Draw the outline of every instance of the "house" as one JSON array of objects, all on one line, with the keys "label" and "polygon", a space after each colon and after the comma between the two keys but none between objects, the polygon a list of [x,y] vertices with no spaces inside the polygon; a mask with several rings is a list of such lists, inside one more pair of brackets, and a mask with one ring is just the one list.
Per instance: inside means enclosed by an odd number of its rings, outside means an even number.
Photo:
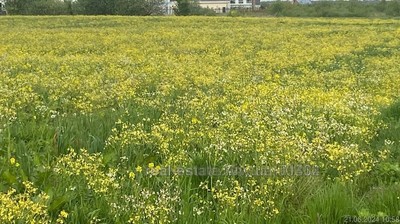
[{"label": "house", "polygon": [[204,8],[208,8],[213,10],[217,13],[225,13],[229,12],[230,8],[231,8],[231,4],[230,0],[201,0],[198,2],[200,7]]},{"label": "house", "polygon": [[[256,9],[260,7],[260,0],[198,0],[199,7],[212,9],[217,13],[228,13],[232,8],[237,9]],[[176,6],[176,1],[172,0],[165,0],[165,4],[166,12],[167,15],[173,15],[174,13],[174,9]]]},{"label": "house", "polygon": [[231,8],[242,9],[256,9],[260,8],[261,4],[261,1],[259,0],[231,0]]},{"label": "house", "polygon": [[[216,13],[225,13],[229,12],[230,6],[230,0],[198,0],[197,2],[200,7],[205,8],[213,9]],[[174,0],[165,0],[165,10],[167,15],[173,15],[174,13],[174,9],[176,6],[176,1]]]}]

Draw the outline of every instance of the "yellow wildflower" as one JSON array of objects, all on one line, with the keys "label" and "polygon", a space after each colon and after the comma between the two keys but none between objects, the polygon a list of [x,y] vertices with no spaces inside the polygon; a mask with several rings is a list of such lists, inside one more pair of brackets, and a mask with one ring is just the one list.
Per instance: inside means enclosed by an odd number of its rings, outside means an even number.
[{"label": "yellow wildflower", "polygon": [[17,162],[16,161],[15,158],[11,157],[13,158],[10,158],[10,164],[13,165]]},{"label": "yellow wildflower", "polygon": [[60,216],[64,218],[67,218],[69,214],[64,210],[63,209],[60,213]]},{"label": "yellow wildflower", "polygon": [[135,173],[133,172],[129,172],[129,178],[134,179],[135,177]]}]

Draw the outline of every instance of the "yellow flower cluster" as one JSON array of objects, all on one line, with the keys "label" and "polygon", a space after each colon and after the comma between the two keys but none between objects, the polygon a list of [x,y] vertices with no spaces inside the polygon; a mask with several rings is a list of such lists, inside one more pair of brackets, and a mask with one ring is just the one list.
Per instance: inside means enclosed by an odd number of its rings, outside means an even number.
[{"label": "yellow flower cluster", "polygon": [[106,171],[102,162],[102,158],[100,154],[89,154],[85,149],[81,149],[78,155],[73,149],[69,149],[69,153],[60,158],[54,168],[54,172],[71,177],[82,177],[86,180],[88,189],[92,189],[95,193],[106,194],[110,191],[117,189],[120,187],[117,181],[117,170],[111,168]]},{"label": "yellow flower cluster", "polygon": [[[218,211],[220,217],[230,217],[229,222],[244,222],[236,211],[244,209],[258,215],[266,222],[283,213],[281,202],[296,193],[297,176],[285,175],[257,176],[253,174],[210,177],[198,176],[161,175],[162,169],[168,167],[215,167],[221,169],[231,166],[240,167],[248,171],[267,166],[274,175],[279,167],[296,164],[319,167],[320,180],[350,182],[374,169],[377,164],[390,156],[386,148],[370,149],[371,142],[385,125],[378,119],[382,109],[391,105],[400,97],[399,20],[254,18],[138,17],[11,17],[1,18],[0,79],[0,144],[8,146],[8,151],[0,149],[0,155],[9,155],[0,160],[1,172],[14,171],[12,185],[28,178],[24,171],[39,182],[47,175],[67,185],[52,189],[60,194],[74,190],[61,205],[75,207],[73,197],[81,197],[82,207],[89,208],[92,201],[104,207],[100,210],[88,209],[93,220],[139,223],[173,223],[181,217],[202,217]],[[51,212],[47,211],[45,194],[37,194],[35,188],[26,181],[26,192],[18,193],[12,189],[7,192],[0,192],[0,222],[48,222],[50,213],[54,216],[51,220],[62,224],[70,219],[89,221],[64,208],[53,208]],[[68,147],[85,148],[79,151],[71,149],[65,154],[61,153]],[[99,210],[110,212],[106,215],[100,214]],[[221,219],[206,222],[227,222]],[[41,165],[50,168],[43,171]]]},{"label": "yellow flower cluster", "polygon": [[24,188],[25,186],[25,191],[21,193],[17,193],[15,189],[11,188],[7,193],[0,193],[0,223],[14,223],[18,222],[29,223],[51,223],[51,220],[47,212],[47,205],[49,198],[45,193],[41,193],[37,194],[37,188],[33,187],[32,183],[28,182],[23,182]]}]

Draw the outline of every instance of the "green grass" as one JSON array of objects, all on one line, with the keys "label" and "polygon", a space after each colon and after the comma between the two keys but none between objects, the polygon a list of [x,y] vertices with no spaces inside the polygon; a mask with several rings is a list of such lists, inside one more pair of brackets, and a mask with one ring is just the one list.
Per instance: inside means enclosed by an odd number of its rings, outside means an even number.
[{"label": "green grass", "polygon": [[[39,191],[49,196],[44,209],[50,220],[55,223],[62,210],[69,212],[67,223],[123,223],[140,215],[138,223],[161,223],[162,219],[181,224],[220,223],[344,223],[347,217],[400,217],[400,106],[398,84],[398,22],[391,20],[315,20],[219,18],[182,18],[68,17],[7,17],[1,25],[8,32],[5,38],[9,51],[0,70],[0,92],[6,94],[0,100],[0,111],[5,111],[5,105],[13,105],[18,116],[15,121],[1,120],[0,145],[0,204],[7,201],[5,192],[14,187],[17,196],[27,191],[23,181],[31,181],[38,191],[30,197],[34,202],[39,201]],[[247,176],[243,175],[219,176],[206,175],[168,176],[146,174],[149,165],[194,167],[255,166],[289,163],[307,164],[313,162],[319,166],[320,175],[291,177]],[[345,180],[346,172],[328,158],[344,151],[348,153],[337,158],[351,175],[361,162],[377,159],[372,169]],[[345,157],[354,149],[357,156],[367,152],[372,158]],[[225,33],[232,30],[244,44],[239,48],[236,40]],[[34,41],[16,33],[20,26],[23,33],[32,33]],[[312,47],[318,58],[302,53]],[[27,52],[21,52],[13,45],[27,47]],[[276,41],[286,35],[290,35],[289,41]],[[382,158],[382,149],[386,149],[389,158]],[[68,42],[72,35],[83,39]],[[246,36],[248,27],[256,37]],[[343,43],[349,45],[346,50],[340,48]],[[81,106],[79,99],[91,106]],[[95,43],[86,47],[87,39]],[[353,47],[351,42],[356,42],[361,46]],[[30,220],[16,220],[22,224]],[[307,40],[313,44],[303,46]],[[54,32],[61,40],[54,38]]]}]

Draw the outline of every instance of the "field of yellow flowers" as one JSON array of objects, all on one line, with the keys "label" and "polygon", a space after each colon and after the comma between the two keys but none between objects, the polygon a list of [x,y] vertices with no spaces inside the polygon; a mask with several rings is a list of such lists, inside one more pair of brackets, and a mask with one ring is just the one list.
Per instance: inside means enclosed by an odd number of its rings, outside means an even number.
[{"label": "field of yellow flowers", "polygon": [[0,17],[0,223],[308,223],[335,223],[369,221],[399,223],[400,217],[400,20],[383,19],[320,19],[192,17],[16,17]]}]

